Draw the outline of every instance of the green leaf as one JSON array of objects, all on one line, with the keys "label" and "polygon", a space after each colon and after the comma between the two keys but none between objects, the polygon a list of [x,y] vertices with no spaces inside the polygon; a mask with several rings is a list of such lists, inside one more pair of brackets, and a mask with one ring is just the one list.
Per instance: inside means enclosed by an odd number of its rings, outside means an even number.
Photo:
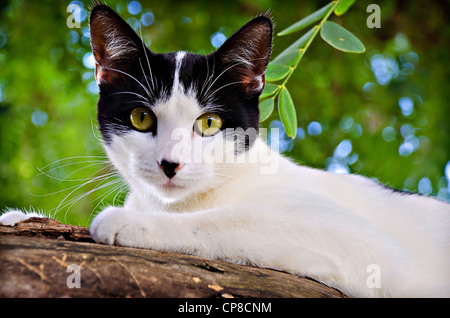
[{"label": "green leaf", "polygon": [[325,21],[322,25],[320,34],[323,40],[324,40],[332,46],[337,49],[345,52],[354,53],[363,53],[365,50],[363,43],[354,35],[352,33],[341,26],[333,22],[329,21]]},{"label": "green leaf", "polygon": [[296,49],[294,48],[290,50],[287,49],[278,55],[275,59],[270,62],[273,64],[284,65],[290,67],[295,65],[299,59],[301,54],[301,53],[300,49]]},{"label": "green leaf", "polygon": [[292,66],[296,64],[301,54],[300,49],[305,47],[306,44],[310,39],[313,35],[315,27],[313,27],[296,41],[283,51],[276,57],[272,61],[272,63]]},{"label": "green leaf", "polygon": [[264,99],[265,98],[273,95],[276,93],[280,86],[275,84],[267,83],[264,88],[260,96],[260,99]]},{"label": "green leaf", "polygon": [[354,4],[355,0],[342,0],[341,2],[336,8],[334,12],[337,16],[343,15],[350,7]]},{"label": "green leaf", "polygon": [[282,36],[296,32],[304,28],[321,19],[328,13],[330,9],[334,4],[334,2],[330,2],[330,3],[297,22],[287,28],[283,30],[276,35],[281,36]]},{"label": "green leaf", "polygon": [[289,92],[285,86],[281,91],[278,100],[278,111],[282,122],[288,137],[295,138],[297,131],[297,119],[295,107]]},{"label": "green leaf", "polygon": [[280,80],[286,77],[290,71],[290,67],[289,66],[272,63],[269,63],[269,64],[266,71],[266,80],[270,82],[275,82]]},{"label": "green leaf", "polygon": [[260,114],[259,119],[260,117],[260,122],[262,122],[268,118],[272,113],[274,108],[275,98],[270,98],[263,101],[259,104]]}]

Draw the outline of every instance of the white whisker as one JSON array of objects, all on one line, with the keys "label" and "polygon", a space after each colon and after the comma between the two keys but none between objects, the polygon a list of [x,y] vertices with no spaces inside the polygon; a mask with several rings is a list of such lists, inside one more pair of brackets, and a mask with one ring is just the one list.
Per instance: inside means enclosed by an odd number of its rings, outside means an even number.
[{"label": "white whisker", "polygon": [[105,97],[105,99],[111,96],[122,94],[129,94],[134,95],[139,97],[145,101],[148,101],[145,97],[140,94],[136,93],[137,92],[126,91],[122,91],[120,92],[116,92],[109,95]]},{"label": "white whisker", "polygon": [[238,62],[230,66],[221,72],[210,84],[204,94],[204,95],[201,96],[201,100],[202,102],[206,102],[214,95],[208,92],[210,91],[210,90],[218,79],[224,74],[228,71],[234,67],[235,67],[243,63],[240,62]]},{"label": "white whisker", "polygon": [[55,177],[49,174],[52,171],[60,169],[64,167],[80,164],[92,163],[79,169],[74,172],[72,172],[69,176],[79,171],[79,170],[83,170],[93,166],[105,164],[104,163],[103,161],[84,161],[86,162],[72,163],[66,164],[55,167],[47,171],[42,170],[41,168],[37,168],[37,170],[41,172],[41,174],[51,178],[55,180],[62,181],[80,181],[78,180],[65,180],[65,178],[61,179],[62,178]]},{"label": "white whisker", "polygon": [[102,159],[107,159],[107,156],[103,155],[105,156],[77,156],[69,157],[57,160],[51,163],[50,163],[40,169],[44,169],[48,167],[49,166],[53,165],[62,161],[77,159],[91,159],[98,158],[99,160]]},{"label": "white whisker", "polygon": [[91,117],[91,129],[92,133],[96,139],[100,142],[102,142],[102,140],[101,136],[98,132],[98,129],[94,130],[94,122],[92,116]]},{"label": "white whisker", "polygon": [[[57,211],[58,211],[66,207],[70,204],[70,205],[66,210],[65,215],[65,219],[66,221],[67,214],[68,212],[74,204],[78,202],[82,199],[96,191],[97,191],[106,187],[108,187],[115,184],[115,183],[120,182],[120,181],[116,179],[108,182],[102,185],[99,185],[97,186],[93,189],[80,195],[69,201],[56,210]],[[102,183],[104,181],[103,179]]]},{"label": "white whisker", "polygon": [[112,201],[112,205],[116,204],[115,203],[116,198],[124,189],[124,187],[126,187],[121,180],[115,180],[118,181],[113,184],[118,183],[118,185],[114,187],[113,188],[113,189],[105,193],[101,198],[101,199],[95,206],[91,211],[88,218],[88,222],[89,222],[93,214],[102,203],[104,203],[104,200],[110,195],[115,192],[117,192],[114,197]]},{"label": "white whisker", "polygon": [[[156,88],[152,72],[151,67],[148,56],[144,41],[142,39],[142,43],[144,54],[146,58],[149,70],[150,78],[152,85],[152,89],[155,90],[156,90]],[[141,23],[139,23],[139,28],[141,39],[143,38],[142,36],[142,32]],[[147,77],[144,71],[143,69],[144,76]],[[142,68],[142,64],[141,63],[141,68]],[[148,82],[147,83],[149,86]],[[141,62],[141,60],[139,61]],[[147,79],[146,80],[147,82]]]},{"label": "white whisker", "polygon": [[[63,204],[72,194],[81,188],[91,183],[103,178],[103,180],[99,183],[101,184],[104,180],[105,179],[103,175],[101,176],[95,177],[88,181],[80,185],[73,190],[67,195],[63,198],[63,199],[55,209],[55,213],[59,211],[62,206],[65,206],[65,204]],[[92,192],[87,192],[90,193]],[[106,179],[108,179],[107,177]]]},{"label": "white whisker", "polygon": [[108,67],[104,67],[105,69],[115,71],[125,75],[131,78],[139,84],[144,90],[149,97],[153,96],[152,95],[150,92],[140,81],[130,74],[126,72],[122,71],[118,69]]},{"label": "white whisker", "polygon": [[210,92],[207,98],[208,99],[209,99],[213,96],[220,90],[231,85],[240,84],[243,82],[241,81],[238,81],[234,82],[228,83],[222,86],[215,90],[211,93]]}]

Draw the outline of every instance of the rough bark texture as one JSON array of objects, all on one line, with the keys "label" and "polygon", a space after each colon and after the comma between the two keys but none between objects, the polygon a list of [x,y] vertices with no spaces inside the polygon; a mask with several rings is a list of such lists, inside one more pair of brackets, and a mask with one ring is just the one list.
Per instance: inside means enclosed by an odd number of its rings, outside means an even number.
[{"label": "rough bark texture", "polygon": [[[31,218],[12,227],[0,225],[0,297],[226,297],[345,297],[342,293],[309,279],[277,271],[234,264],[187,255],[124,247],[101,245],[93,242],[86,228],[62,224],[54,219]],[[74,271],[70,264],[76,265],[80,269],[78,282]]]}]

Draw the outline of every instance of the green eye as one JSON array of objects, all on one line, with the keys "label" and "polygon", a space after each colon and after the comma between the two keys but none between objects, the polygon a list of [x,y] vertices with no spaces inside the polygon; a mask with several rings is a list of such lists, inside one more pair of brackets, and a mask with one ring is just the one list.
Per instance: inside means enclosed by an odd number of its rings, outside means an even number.
[{"label": "green eye", "polygon": [[152,112],[145,108],[136,108],[131,111],[130,118],[131,123],[137,130],[141,131],[145,131],[151,128],[155,122],[155,118]]},{"label": "green eye", "polygon": [[198,117],[194,124],[194,128],[197,133],[202,136],[212,136],[216,134],[220,131],[221,128],[223,123],[221,118],[219,115],[211,113],[207,113],[202,115]]}]

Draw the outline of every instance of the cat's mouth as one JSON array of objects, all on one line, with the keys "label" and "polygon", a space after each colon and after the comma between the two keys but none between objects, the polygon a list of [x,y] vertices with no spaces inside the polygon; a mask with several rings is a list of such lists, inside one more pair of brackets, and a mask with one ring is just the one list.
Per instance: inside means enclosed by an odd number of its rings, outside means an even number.
[{"label": "cat's mouth", "polygon": [[165,183],[159,186],[163,189],[167,191],[175,190],[184,188],[184,187],[173,183],[171,179]]}]

